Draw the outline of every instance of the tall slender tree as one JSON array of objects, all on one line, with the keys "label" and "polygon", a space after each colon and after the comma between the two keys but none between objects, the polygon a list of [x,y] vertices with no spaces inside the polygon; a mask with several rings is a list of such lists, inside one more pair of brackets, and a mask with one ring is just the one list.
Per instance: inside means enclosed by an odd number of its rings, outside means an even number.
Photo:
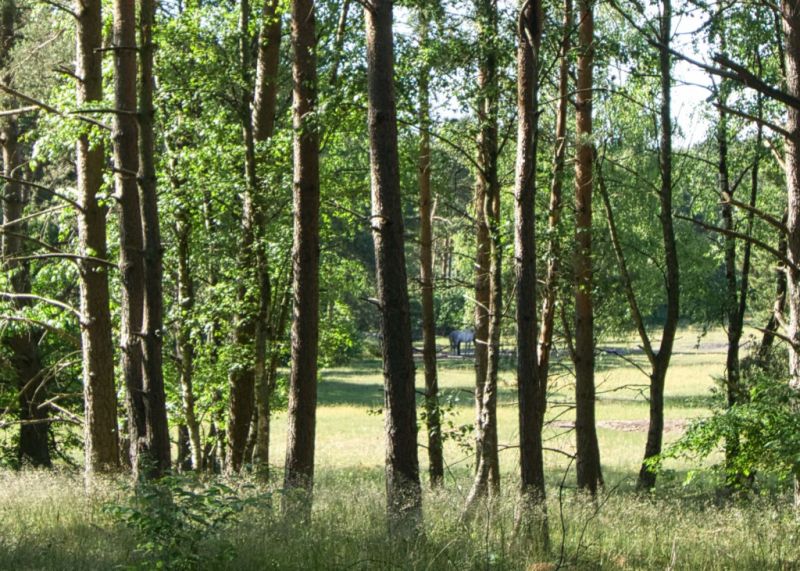
[{"label": "tall slender tree", "polygon": [[[429,79],[432,69],[427,56],[423,54],[423,59],[418,78],[419,100],[419,123],[420,131],[419,140],[418,173],[420,229],[420,277],[422,304],[423,332],[423,356],[425,380],[425,395],[428,442],[429,472],[431,487],[442,486],[444,473],[442,435],[438,393],[438,380],[436,356],[436,332],[434,308],[433,235],[431,176],[430,115],[430,86]],[[430,19],[429,8],[423,6],[419,11],[419,40],[422,53],[429,48]]]},{"label": "tall slender tree", "polygon": [[[50,426],[46,407],[42,405],[46,399],[45,380],[38,343],[42,336],[36,328],[25,325],[13,329],[4,335],[3,343],[10,351],[10,359],[18,393],[20,427],[18,449],[19,464],[49,467],[51,463],[49,442]],[[24,296],[31,293],[30,264],[24,258],[24,239],[27,229],[26,223],[21,220],[27,201],[27,193],[19,181],[23,167],[22,150],[19,140],[19,118],[13,114],[0,119],[0,154],[2,158],[2,172],[5,177],[2,192],[2,217],[4,229],[0,254],[3,269],[9,277],[11,293]],[[0,6],[0,77],[5,85],[13,83],[13,78],[8,71],[10,51],[14,44],[17,13],[16,3],[12,0],[4,0]],[[23,309],[30,301],[16,298],[13,302],[17,309]]]},{"label": "tall slender tree", "polygon": [[245,451],[254,410],[257,349],[256,344],[261,293],[258,280],[259,266],[257,231],[258,223],[257,179],[256,169],[255,144],[251,114],[252,85],[250,18],[250,0],[240,0],[239,46],[241,89],[240,111],[245,154],[244,187],[242,199],[241,230],[237,264],[243,276],[237,289],[237,310],[233,331],[233,342],[237,361],[229,371],[230,394],[228,411],[227,444],[228,448],[226,470],[236,473],[240,471],[245,458]]},{"label": "tall slender tree", "polygon": [[141,333],[144,301],[144,286],[142,228],[137,180],[139,159],[138,154],[137,93],[136,6],[134,0],[115,0],[113,7],[114,81],[115,112],[112,139],[116,194],[119,202],[119,230],[120,250],[119,259],[121,282],[121,306],[120,329],[121,370],[124,381],[127,413],[127,438],[130,449],[121,451],[127,455],[134,474],[139,474],[140,456],[147,450],[145,399],[143,380]]},{"label": "tall slender tree", "polygon": [[[785,127],[790,136],[785,138],[785,168],[787,183],[787,200],[788,204],[787,217],[787,251],[789,264],[786,268],[788,287],[787,303],[789,311],[788,336],[790,340],[789,353],[790,384],[794,390],[800,392],[800,106],[796,104],[787,106],[787,119]],[[780,9],[783,23],[786,78],[786,88],[789,95],[794,98],[800,98],[800,0],[782,0]],[[800,508],[800,462],[795,470],[795,504]]]},{"label": "tall slender tree", "polygon": [[648,354],[652,369],[650,381],[650,418],[643,465],[640,470],[637,486],[644,489],[653,487],[655,483],[655,474],[648,464],[649,460],[658,456],[662,450],[664,415],[664,391],[667,372],[671,358],[680,314],[679,265],[673,218],[673,174],[671,101],[672,67],[670,49],[672,33],[672,0],[663,0],[661,8],[659,62],[661,90],[660,123],[661,128],[659,154],[661,181],[659,193],[659,217],[664,247],[666,303],[666,316],[662,332],[660,345],[657,353],[653,355],[652,348]]},{"label": "tall slender tree", "polygon": [[563,189],[568,142],[567,137],[570,67],[570,53],[572,44],[573,22],[573,0],[564,0],[564,17],[560,50],[559,95],[556,123],[553,170],[548,211],[548,220],[547,268],[543,288],[541,318],[541,326],[538,342],[538,360],[539,374],[546,384],[549,375],[556,309],[556,297],[561,268],[561,251],[558,233],[563,202]]},{"label": "tall slender tree", "polygon": [[418,462],[415,390],[415,369],[413,360],[401,199],[397,125],[394,79],[393,0],[374,0],[365,6],[368,90],[368,127],[370,146],[372,211],[371,221],[375,252],[378,301],[380,306],[385,398],[387,516],[391,533],[407,534],[417,529],[422,520],[422,502]]},{"label": "tall slender tree", "polygon": [[[267,361],[266,343],[276,344],[280,336],[279,330],[270,325],[278,322],[273,313],[279,314],[283,311],[271,303],[272,289],[266,254],[263,248],[258,248],[257,255],[259,294],[259,324],[256,333],[256,377],[255,444],[253,460],[257,473],[267,479],[269,475],[270,426],[271,416],[270,401],[273,389],[271,369]],[[275,0],[264,0],[261,29],[259,34],[252,116],[253,139],[256,144],[269,140],[274,135],[278,88],[278,76],[282,24],[279,1]],[[259,213],[256,222],[259,236],[263,236],[264,228],[263,216]]]},{"label": "tall slender tree", "polygon": [[515,274],[517,333],[517,379],[519,403],[520,463],[520,506],[517,520],[519,529],[526,535],[533,535],[547,543],[545,490],[542,438],[544,415],[546,380],[540,374],[537,351],[537,292],[535,227],[536,171],[538,140],[540,47],[542,35],[543,13],[541,0],[522,4],[519,19],[517,61],[517,95],[518,125],[515,188]]},{"label": "tall slender tree", "polygon": [[139,127],[139,154],[138,177],[143,239],[144,301],[141,338],[143,349],[143,388],[145,395],[146,435],[150,475],[160,476],[171,467],[171,455],[163,371],[163,258],[159,218],[154,148],[154,108],[153,101],[154,79],[153,73],[154,55],[153,31],[156,4],[155,0],[140,0],[139,37],[140,66],[138,123]]},{"label": "tall slender tree", "polygon": [[[488,431],[484,434],[481,424],[484,413],[484,387],[491,376],[489,355],[491,342],[490,329],[490,319],[492,311],[492,247],[491,222],[495,202],[499,200],[500,192],[498,174],[498,96],[499,92],[497,67],[498,11],[496,0],[476,0],[476,15],[478,30],[479,59],[478,66],[478,94],[477,117],[479,125],[477,161],[478,171],[475,184],[476,259],[475,264],[475,337],[476,471],[479,472],[484,450],[490,454],[486,460],[487,473],[493,490],[499,489],[499,462],[497,448],[496,428],[490,422],[496,416],[492,410],[487,411]],[[490,484],[483,481],[475,491],[480,492]],[[490,407],[493,399],[489,394]]]},{"label": "tall slender tree", "polygon": [[[106,206],[99,202],[98,197],[102,184],[104,157],[102,141],[90,136],[85,130],[78,138],[76,150],[77,160],[76,168],[79,210],[78,214],[81,336],[85,410],[85,470],[89,481],[95,473],[116,470],[119,465],[119,445],[117,425],[111,321],[109,302],[108,270],[106,236]],[[95,105],[102,100],[102,20],[100,0],[75,0],[75,13],[77,17],[76,51],[77,103],[79,107]]]},{"label": "tall slender tree", "polygon": [[294,223],[293,264],[293,310],[290,384],[289,389],[288,435],[285,478],[284,483],[290,494],[293,488],[303,490],[307,497],[298,508],[307,517],[310,513],[310,496],[313,486],[316,421],[319,323],[319,216],[320,192],[319,169],[319,132],[315,114],[317,106],[316,31],[314,0],[292,0],[293,91],[294,165]]},{"label": "tall slender tree", "polygon": [[594,37],[594,0],[579,0],[579,54],[577,66],[576,121],[576,184],[575,207],[576,216],[575,253],[575,326],[574,330],[576,389],[577,482],[579,488],[594,495],[602,481],[595,417],[595,392],[594,375],[595,367],[592,247],[593,146],[592,138],[593,63],[595,50]]}]

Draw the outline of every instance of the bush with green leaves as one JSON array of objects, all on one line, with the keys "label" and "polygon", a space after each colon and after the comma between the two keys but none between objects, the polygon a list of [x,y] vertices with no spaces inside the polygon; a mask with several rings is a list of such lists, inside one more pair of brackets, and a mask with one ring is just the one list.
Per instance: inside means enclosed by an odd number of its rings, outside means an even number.
[{"label": "bush with green leaves", "polygon": [[[233,548],[225,537],[224,532],[237,522],[239,516],[246,507],[269,500],[264,495],[248,496],[218,481],[202,482],[195,477],[183,475],[166,477],[154,482],[143,482],[138,485],[135,494],[126,503],[107,505],[104,510],[116,521],[133,531],[136,539],[136,560],[131,568],[181,570],[199,568],[212,562],[221,564],[233,557]],[[215,542],[214,549],[202,549],[209,542]]]},{"label": "bush with green leaves", "polygon": [[713,469],[724,474],[728,483],[740,477],[750,478],[756,474],[766,477],[775,477],[782,483],[800,470],[800,394],[788,383],[787,358],[784,352],[775,352],[766,359],[760,361],[752,357],[743,360],[741,372],[742,390],[746,397],[740,402],[729,407],[721,403],[710,417],[700,420],[691,425],[684,435],[665,451],[664,457],[684,457],[707,459],[729,443],[736,443],[736,453],[727,455],[724,461],[714,465]]}]

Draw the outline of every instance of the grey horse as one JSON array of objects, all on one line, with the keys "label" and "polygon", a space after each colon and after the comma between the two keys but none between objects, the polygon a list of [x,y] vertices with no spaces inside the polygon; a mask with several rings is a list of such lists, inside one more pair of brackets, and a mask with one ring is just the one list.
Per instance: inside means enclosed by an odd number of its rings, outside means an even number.
[{"label": "grey horse", "polygon": [[461,354],[461,344],[469,345],[474,343],[475,335],[473,330],[454,330],[449,335],[451,353],[455,350],[456,354],[460,356]]}]

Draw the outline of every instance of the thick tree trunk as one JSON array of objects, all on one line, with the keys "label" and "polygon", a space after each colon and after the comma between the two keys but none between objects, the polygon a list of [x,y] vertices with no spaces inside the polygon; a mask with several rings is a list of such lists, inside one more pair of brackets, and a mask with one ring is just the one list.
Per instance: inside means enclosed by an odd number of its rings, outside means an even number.
[{"label": "thick tree trunk", "polygon": [[593,283],[592,274],[592,200],[593,180],[592,117],[594,36],[594,0],[579,0],[580,13],[579,30],[579,48],[576,105],[576,123],[577,145],[576,158],[575,313],[575,329],[574,333],[575,353],[576,397],[577,484],[580,489],[594,495],[602,481],[595,417],[594,352],[594,314],[592,296]]},{"label": "thick tree trunk", "polygon": [[[785,127],[790,135],[785,142],[785,162],[787,185],[787,226],[788,230],[787,243],[788,259],[793,265],[786,268],[787,278],[787,302],[789,313],[788,336],[792,342],[789,346],[789,359],[790,385],[795,391],[800,392],[800,272],[797,268],[800,263],[800,109],[788,107]],[[785,40],[786,80],[787,92],[796,97],[800,96],[800,0],[782,0],[781,7]],[[800,508],[800,462],[795,468],[795,504]]]},{"label": "thick tree trunk", "polygon": [[401,199],[397,127],[394,81],[394,54],[392,24],[393,0],[374,0],[365,8],[368,88],[368,127],[370,143],[372,212],[371,220],[375,250],[377,291],[381,312],[381,328],[383,347],[385,398],[387,513],[390,533],[401,535],[414,532],[422,524],[422,503],[418,461],[415,389],[415,369],[413,360]]},{"label": "thick tree trunk", "polygon": [[314,467],[317,391],[319,320],[319,214],[320,194],[319,171],[319,132],[315,117],[317,107],[316,28],[314,0],[292,0],[293,87],[294,167],[293,193],[294,197],[293,286],[294,291],[291,354],[291,369],[289,394],[286,467],[284,485],[290,495],[294,489],[306,496],[291,508],[307,519],[310,515]]},{"label": "thick tree trunk", "polygon": [[145,393],[146,437],[150,476],[157,477],[163,475],[172,466],[163,372],[163,280],[162,254],[154,156],[153,108],[153,28],[155,17],[155,0],[140,0],[139,50],[140,55],[139,110],[139,166],[138,175],[144,251],[144,305],[142,326],[143,360],[143,388]]},{"label": "thick tree trunk", "polygon": [[660,42],[659,57],[661,88],[661,131],[660,154],[661,187],[659,192],[660,212],[659,216],[664,246],[666,277],[666,316],[658,352],[652,360],[652,368],[650,392],[650,420],[644,458],[637,483],[638,489],[652,489],[655,485],[656,475],[647,462],[661,454],[662,449],[664,413],[664,390],[666,375],[671,358],[680,312],[679,299],[679,265],[673,221],[672,206],[673,179],[672,172],[671,65],[671,57],[669,47],[672,25],[672,11],[671,0],[663,0],[660,28]]},{"label": "thick tree trunk", "polygon": [[548,225],[547,270],[543,290],[541,325],[538,343],[538,360],[539,374],[546,384],[549,374],[556,308],[556,298],[559,278],[561,249],[558,234],[558,229],[561,217],[563,186],[567,146],[567,128],[569,93],[569,74],[571,42],[573,19],[573,0],[564,0],[564,18],[561,51],[559,89],[559,102],[556,121],[556,135],[553,175],[550,192],[548,215]]},{"label": "thick tree trunk", "polygon": [[[430,103],[429,78],[431,71],[431,64],[425,63],[421,68],[418,81],[419,95],[419,122],[420,130],[418,166],[420,231],[420,276],[422,303],[423,335],[423,358],[425,373],[425,395],[428,444],[429,472],[431,487],[436,488],[442,486],[444,476],[443,453],[440,411],[438,400],[438,381],[436,355],[436,331],[434,313],[434,281],[432,252],[431,159],[430,136]],[[427,47],[430,23],[428,15],[423,7],[420,11],[420,48]]]},{"label": "thick tree trunk", "polygon": [[517,516],[517,528],[522,535],[531,537],[544,545],[548,545],[542,436],[545,408],[546,378],[540,375],[537,352],[537,290],[535,226],[536,168],[538,145],[539,86],[538,75],[543,13],[541,1],[535,0],[524,5],[520,14],[517,56],[517,92],[518,126],[515,189],[515,258],[517,334],[517,377],[519,408],[520,459],[520,504]]},{"label": "thick tree trunk", "polygon": [[[88,134],[84,133],[78,139],[76,151],[77,193],[81,209],[78,213],[79,253],[82,257],[79,263],[81,299],[82,358],[85,406],[85,466],[87,481],[96,473],[116,470],[119,466],[119,445],[117,425],[117,406],[114,382],[114,359],[109,302],[108,269],[102,261],[107,258],[106,235],[106,208],[98,203],[98,196],[102,183],[104,161],[103,144],[99,141],[91,142]],[[74,9],[77,15],[76,56],[77,93],[76,98],[78,108],[92,105],[102,101],[102,21],[100,0],[76,0]]]},{"label": "thick tree trunk", "polygon": [[128,419],[127,423],[128,453],[131,467],[135,475],[139,474],[140,455],[147,450],[145,399],[143,380],[141,335],[144,298],[143,248],[140,205],[137,187],[138,153],[138,128],[135,113],[137,108],[136,9],[134,0],[115,0],[113,30],[114,52],[115,108],[121,111],[114,116],[114,131],[112,135],[116,193],[119,197],[119,228],[120,250],[119,261],[121,281],[121,306],[120,329],[121,368],[125,386],[125,396]]}]

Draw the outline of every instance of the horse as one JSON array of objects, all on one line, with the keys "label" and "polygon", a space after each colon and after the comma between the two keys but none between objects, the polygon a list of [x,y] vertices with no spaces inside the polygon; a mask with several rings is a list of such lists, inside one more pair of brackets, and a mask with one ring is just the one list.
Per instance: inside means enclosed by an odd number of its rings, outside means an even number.
[{"label": "horse", "polygon": [[469,345],[474,343],[475,335],[473,330],[454,330],[449,335],[451,354],[454,350],[459,357],[461,354],[461,344]]}]

